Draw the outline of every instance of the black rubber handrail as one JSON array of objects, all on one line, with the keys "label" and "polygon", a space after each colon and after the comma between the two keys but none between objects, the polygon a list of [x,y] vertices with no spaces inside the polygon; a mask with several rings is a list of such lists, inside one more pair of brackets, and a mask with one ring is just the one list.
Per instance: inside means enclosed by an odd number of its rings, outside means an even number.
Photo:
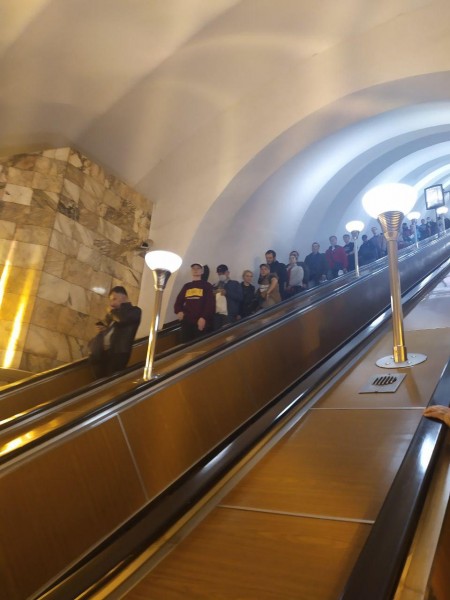
[{"label": "black rubber handrail", "polygon": [[[407,452],[352,572],[340,600],[392,600],[406,560],[439,455],[443,447],[448,427],[434,420],[422,418],[410,444]],[[428,406],[438,404],[449,406],[450,390],[450,360],[441,377]]]}]

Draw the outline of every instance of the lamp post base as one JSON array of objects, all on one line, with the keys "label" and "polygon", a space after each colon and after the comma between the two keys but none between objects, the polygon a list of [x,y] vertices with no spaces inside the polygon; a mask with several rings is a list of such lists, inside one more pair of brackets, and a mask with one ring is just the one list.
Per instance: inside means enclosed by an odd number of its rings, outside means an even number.
[{"label": "lamp post base", "polygon": [[133,383],[137,385],[150,382],[155,380],[161,377],[161,375],[159,374],[152,373],[151,375],[146,377],[144,374],[139,378],[133,381]]},{"label": "lamp post base", "polygon": [[423,354],[415,353],[409,353],[407,356],[407,360],[402,362],[395,362],[393,355],[386,356],[377,360],[376,364],[378,367],[390,369],[395,368],[411,367],[421,363],[427,360],[427,356]]}]

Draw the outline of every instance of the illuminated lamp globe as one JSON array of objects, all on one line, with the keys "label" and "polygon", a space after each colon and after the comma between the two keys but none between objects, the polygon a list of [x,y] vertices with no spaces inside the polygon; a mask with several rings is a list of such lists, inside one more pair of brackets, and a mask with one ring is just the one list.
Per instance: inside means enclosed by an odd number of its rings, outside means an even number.
[{"label": "illuminated lamp globe", "polygon": [[178,270],[182,263],[181,257],[174,253],[169,251],[158,250],[149,252],[145,256],[145,261],[148,267],[152,270],[163,270],[168,272],[173,273]]},{"label": "illuminated lamp globe", "polygon": [[440,207],[439,206],[436,210],[436,212],[438,215],[442,214],[446,214],[448,211],[448,207],[444,206]]},{"label": "illuminated lamp globe", "polygon": [[410,220],[417,220],[420,218],[421,214],[421,213],[417,211],[413,211],[407,214],[407,218]]},{"label": "illuminated lamp globe", "polygon": [[417,195],[415,189],[408,185],[400,183],[389,183],[376,186],[365,193],[362,199],[362,205],[366,212],[372,217],[376,219],[381,214],[392,211],[397,211],[406,214],[410,212],[414,205],[417,199]]},{"label": "illuminated lamp globe", "polygon": [[362,232],[364,228],[364,224],[362,221],[354,220],[356,221],[351,221],[346,224],[346,230],[350,233],[354,231]]}]

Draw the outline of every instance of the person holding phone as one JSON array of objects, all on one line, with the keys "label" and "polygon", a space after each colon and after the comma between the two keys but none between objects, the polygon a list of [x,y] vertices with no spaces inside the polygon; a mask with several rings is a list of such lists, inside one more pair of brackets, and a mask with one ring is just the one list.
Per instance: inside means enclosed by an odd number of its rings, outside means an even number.
[{"label": "person holding phone", "polygon": [[97,334],[89,344],[90,354],[89,359],[96,378],[105,377],[122,370],[126,367],[131,354],[133,341],[141,319],[141,309],[130,302],[126,290],[123,286],[114,286],[109,293],[109,309],[104,319],[96,323]]}]

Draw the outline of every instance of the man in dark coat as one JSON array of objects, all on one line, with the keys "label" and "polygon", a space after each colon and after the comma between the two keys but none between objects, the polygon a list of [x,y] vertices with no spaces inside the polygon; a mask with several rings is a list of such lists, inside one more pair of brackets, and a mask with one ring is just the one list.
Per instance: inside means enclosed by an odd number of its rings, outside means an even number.
[{"label": "man in dark coat", "polygon": [[269,266],[271,273],[276,273],[278,277],[279,291],[282,299],[286,298],[287,271],[286,265],[276,260],[276,252],[270,248],[265,254],[266,262]]},{"label": "man in dark coat", "polygon": [[91,345],[92,350],[90,360],[94,373],[97,378],[108,376],[121,370],[125,369],[131,354],[133,341],[141,319],[141,309],[131,304],[128,297],[127,292],[123,286],[116,286],[111,289],[109,296],[109,310],[103,321],[98,321],[96,325],[98,333],[95,339],[95,344]]},{"label": "man in dark coat", "polygon": [[313,287],[318,285],[322,282],[326,281],[328,266],[325,256],[325,254],[319,252],[320,246],[318,242],[313,242],[312,247],[312,252],[305,257],[305,263],[309,270],[309,287]]}]

